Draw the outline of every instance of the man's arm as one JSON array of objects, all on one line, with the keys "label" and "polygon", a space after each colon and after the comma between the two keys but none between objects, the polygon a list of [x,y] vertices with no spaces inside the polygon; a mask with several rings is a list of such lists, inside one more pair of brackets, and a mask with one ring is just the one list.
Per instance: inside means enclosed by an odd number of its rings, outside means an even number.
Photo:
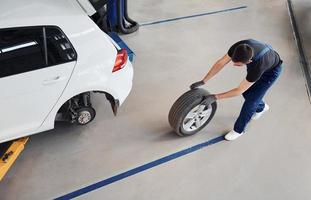
[{"label": "man's arm", "polygon": [[216,99],[218,100],[232,97],[240,95],[244,92],[254,84],[254,82],[250,82],[245,79],[244,79],[237,88],[235,88],[227,92],[222,93],[218,94],[215,95]]},{"label": "man's arm", "polygon": [[227,54],[224,56],[215,63],[203,79],[204,83],[205,83],[209,80],[215,75],[222,69],[223,69],[223,67],[231,61],[231,57]]}]

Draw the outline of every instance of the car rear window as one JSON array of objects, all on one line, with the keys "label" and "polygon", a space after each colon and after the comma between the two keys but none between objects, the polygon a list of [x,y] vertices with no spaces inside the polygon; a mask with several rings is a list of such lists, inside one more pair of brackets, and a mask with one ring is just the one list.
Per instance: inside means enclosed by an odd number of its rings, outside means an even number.
[{"label": "car rear window", "polygon": [[73,47],[63,32],[57,27],[52,27],[49,26],[45,27],[28,27],[4,29],[0,30],[0,78],[13,75],[27,72],[74,61],[77,59],[77,55]]},{"label": "car rear window", "polygon": [[46,66],[44,49],[43,42],[43,33],[42,28],[34,28],[30,29],[13,29],[0,31],[0,77],[3,77],[25,72],[41,68]]},{"label": "car rear window", "polygon": [[47,49],[48,61],[48,65],[55,65],[72,61],[76,59],[76,55],[74,50],[72,46],[67,38],[59,29],[55,28],[49,28],[49,27],[45,29],[46,35]]}]

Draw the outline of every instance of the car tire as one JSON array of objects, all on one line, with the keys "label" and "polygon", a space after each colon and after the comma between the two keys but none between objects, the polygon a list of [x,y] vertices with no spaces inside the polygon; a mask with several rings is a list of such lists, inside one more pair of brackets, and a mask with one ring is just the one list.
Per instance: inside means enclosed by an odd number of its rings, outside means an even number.
[{"label": "car tire", "polygon": [[170,110],[168,120],[169,118],[169,123],[176,133],[177,135],[182,136],[189,136],[195,134],[201,130],[211,121],[214,116],[217,109],[217,103],[215,102],[209,105],[206,105],[201,103],[204,96],[211,94],[204,89],[198,88],[199,89],[194,89],[187,92],[180,96],[174,104]]},{"label": "car tire", "polygon": [[76,124],[81,125],[86,125],[92,121],[93,121],[96,115],[96,112],[94,108],[92,107],[82,107],[77,110],[77,114],[76,121],[75,119]]}]

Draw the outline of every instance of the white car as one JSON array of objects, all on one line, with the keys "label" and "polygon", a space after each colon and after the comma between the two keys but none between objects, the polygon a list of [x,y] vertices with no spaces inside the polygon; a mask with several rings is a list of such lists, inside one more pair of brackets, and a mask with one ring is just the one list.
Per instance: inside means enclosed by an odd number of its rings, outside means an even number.
[{"label": "white car", "polygon": [[84,9],[82,1],[72,0],[12,0],[8,1],[0,0],[0,103],[1,107],[0,126],[0,143],[52,129],[54,128],[56,116],[83,125],[89,123],[95,116],[95,111],[92,107],[89,95],[93,92],[105,94],[112,106],[115,114],[117,109],[124,101],[131,91],[133,76],[133,69],[128,57],[126,50],[119,48],[91,19],[88,12],[95,12],[90,8]]}]

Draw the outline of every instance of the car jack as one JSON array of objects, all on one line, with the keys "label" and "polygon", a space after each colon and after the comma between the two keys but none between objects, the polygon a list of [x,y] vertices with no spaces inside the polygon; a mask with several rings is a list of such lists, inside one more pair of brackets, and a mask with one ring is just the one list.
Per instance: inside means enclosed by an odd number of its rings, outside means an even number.
[{"label": "car jack", "polygon": [[0,158],[1,156],[0,165],[0,181],[1,181],[12,166],[16,160],[23,150],[26,143],[28,142],[29,138],[30,137],[25,137],[27,138],[23,138],[12,141],[7,142],[0,144]]}]

